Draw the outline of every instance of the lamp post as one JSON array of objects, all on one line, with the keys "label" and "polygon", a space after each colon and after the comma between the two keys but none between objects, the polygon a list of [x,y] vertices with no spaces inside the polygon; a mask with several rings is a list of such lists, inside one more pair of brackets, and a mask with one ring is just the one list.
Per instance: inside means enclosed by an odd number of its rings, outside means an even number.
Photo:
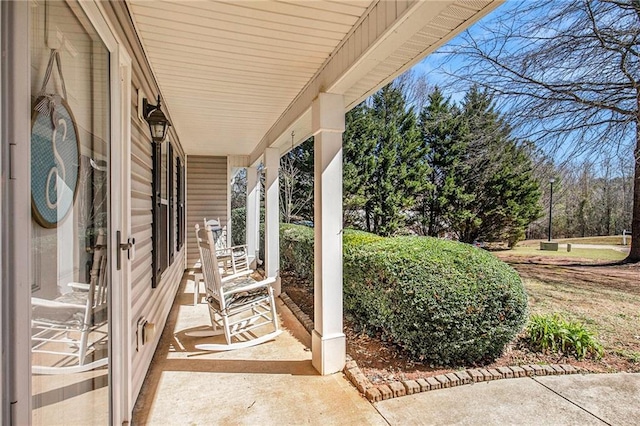
[{"label": "lamp post", "polygon": [[552,238],[552,216],[553,194],[553,185],[555,181],[554,177],[549,179],[550,187],[550,195],[549,212],[548,233],[548,241],[551,242]]}]

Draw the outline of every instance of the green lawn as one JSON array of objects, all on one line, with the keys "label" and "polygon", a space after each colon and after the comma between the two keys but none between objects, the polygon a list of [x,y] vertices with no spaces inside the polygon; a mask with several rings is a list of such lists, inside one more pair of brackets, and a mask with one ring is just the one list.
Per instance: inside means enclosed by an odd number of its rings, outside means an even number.
[{"label": "green lawn", "polygon": [[594,249],[574,248],[570,253],[565,250],[553,251],[541,251],[538,247],[524,246],[519,246],[507,251],[497,252],[498,256],[505,255],[511,255],[531,257],[560,257],[606,261],[618,261],[623,259],[628,255],[625,253],[610,249]]},{"label": "green lawn", "polygon": [[[615,236],[590,237],[578,238],[559,239],[558,242],[562,243],[583,244],[590,244],[613,245],[622,245],[623,241],[623,237],[620,235]],[[627,235],[627,245],[630,245],[631,241],[631,237]]]}]

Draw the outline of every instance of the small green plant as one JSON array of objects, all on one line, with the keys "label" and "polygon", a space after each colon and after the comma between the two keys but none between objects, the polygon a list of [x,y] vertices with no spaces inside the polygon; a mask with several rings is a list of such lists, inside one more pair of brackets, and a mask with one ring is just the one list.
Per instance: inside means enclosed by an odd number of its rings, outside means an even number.
[{"label": "small green plant", "polygon": [[558,313],[551,315],[532,315],[527,328],[527,335],[532,347],[537,350],[555,352],[553,353],[561,352],[567,355],[572,355],[579,360],[583,359],[587,356],[597,359],[601,358],[603,354],[603,346],[594,338],[596,337],[579,322],[565,320]]}]

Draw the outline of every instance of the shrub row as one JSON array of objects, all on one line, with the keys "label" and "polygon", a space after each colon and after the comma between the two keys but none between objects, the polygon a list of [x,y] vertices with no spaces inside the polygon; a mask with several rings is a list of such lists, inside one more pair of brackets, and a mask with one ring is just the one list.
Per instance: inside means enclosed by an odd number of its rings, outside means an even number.
[{"label": "shrub row", "polygon": [[[523,327],[527,312],[527,298],[521,280],[514,270],[485,251],[465,244],[425,237],[400,237],[384,238],[358,231],[345,231],[343,239],[344,247],[344,311],[364,330],[378,333],[402,347],[416,359],[423,360],[435,365],[469,365],[493,359],[501,354],[504,347]],[[313,230],[293,225],[283,226],[281,241],[282,268],[292,271],[312,283],[313,277]]]},{"label": "shrub row", "polygon": [[313,278],[314,248],[313,244],[314,238],[314,229],[305,226],[286,224],[280,224],[280,267],[284,270],[292,272],[298,277],[307,283],[309,288],[313,288]]},{"label": "shrub row", "polygon": [[[246,208],[242,207],[232,209],[231,215],[232,219],[232,245],[242,245],[246,244]],[[259,258],[264,260],[264,208],[260,208],[260,218],[259,239],[260,237],[259,246]]]}]

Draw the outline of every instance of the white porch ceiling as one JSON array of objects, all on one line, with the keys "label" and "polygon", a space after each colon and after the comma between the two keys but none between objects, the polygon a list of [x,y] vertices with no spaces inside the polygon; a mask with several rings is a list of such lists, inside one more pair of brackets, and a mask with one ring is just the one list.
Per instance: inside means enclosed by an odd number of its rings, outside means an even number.
[{"label": "white porch ceiling", "polygon": [[161,91],[163,99],[186,153],[202,155],[249,155],[251,162],[267,146],[290,147],[292,129],[296,134],[296,143],[307,137],[310,131],[309,103],[322,89],[345,95],[345,106],[349,108],[405,70],[500,3],[494,0],[437,0],[419,1],[380,0],[184,1],[127,0],[133,21]]}]

